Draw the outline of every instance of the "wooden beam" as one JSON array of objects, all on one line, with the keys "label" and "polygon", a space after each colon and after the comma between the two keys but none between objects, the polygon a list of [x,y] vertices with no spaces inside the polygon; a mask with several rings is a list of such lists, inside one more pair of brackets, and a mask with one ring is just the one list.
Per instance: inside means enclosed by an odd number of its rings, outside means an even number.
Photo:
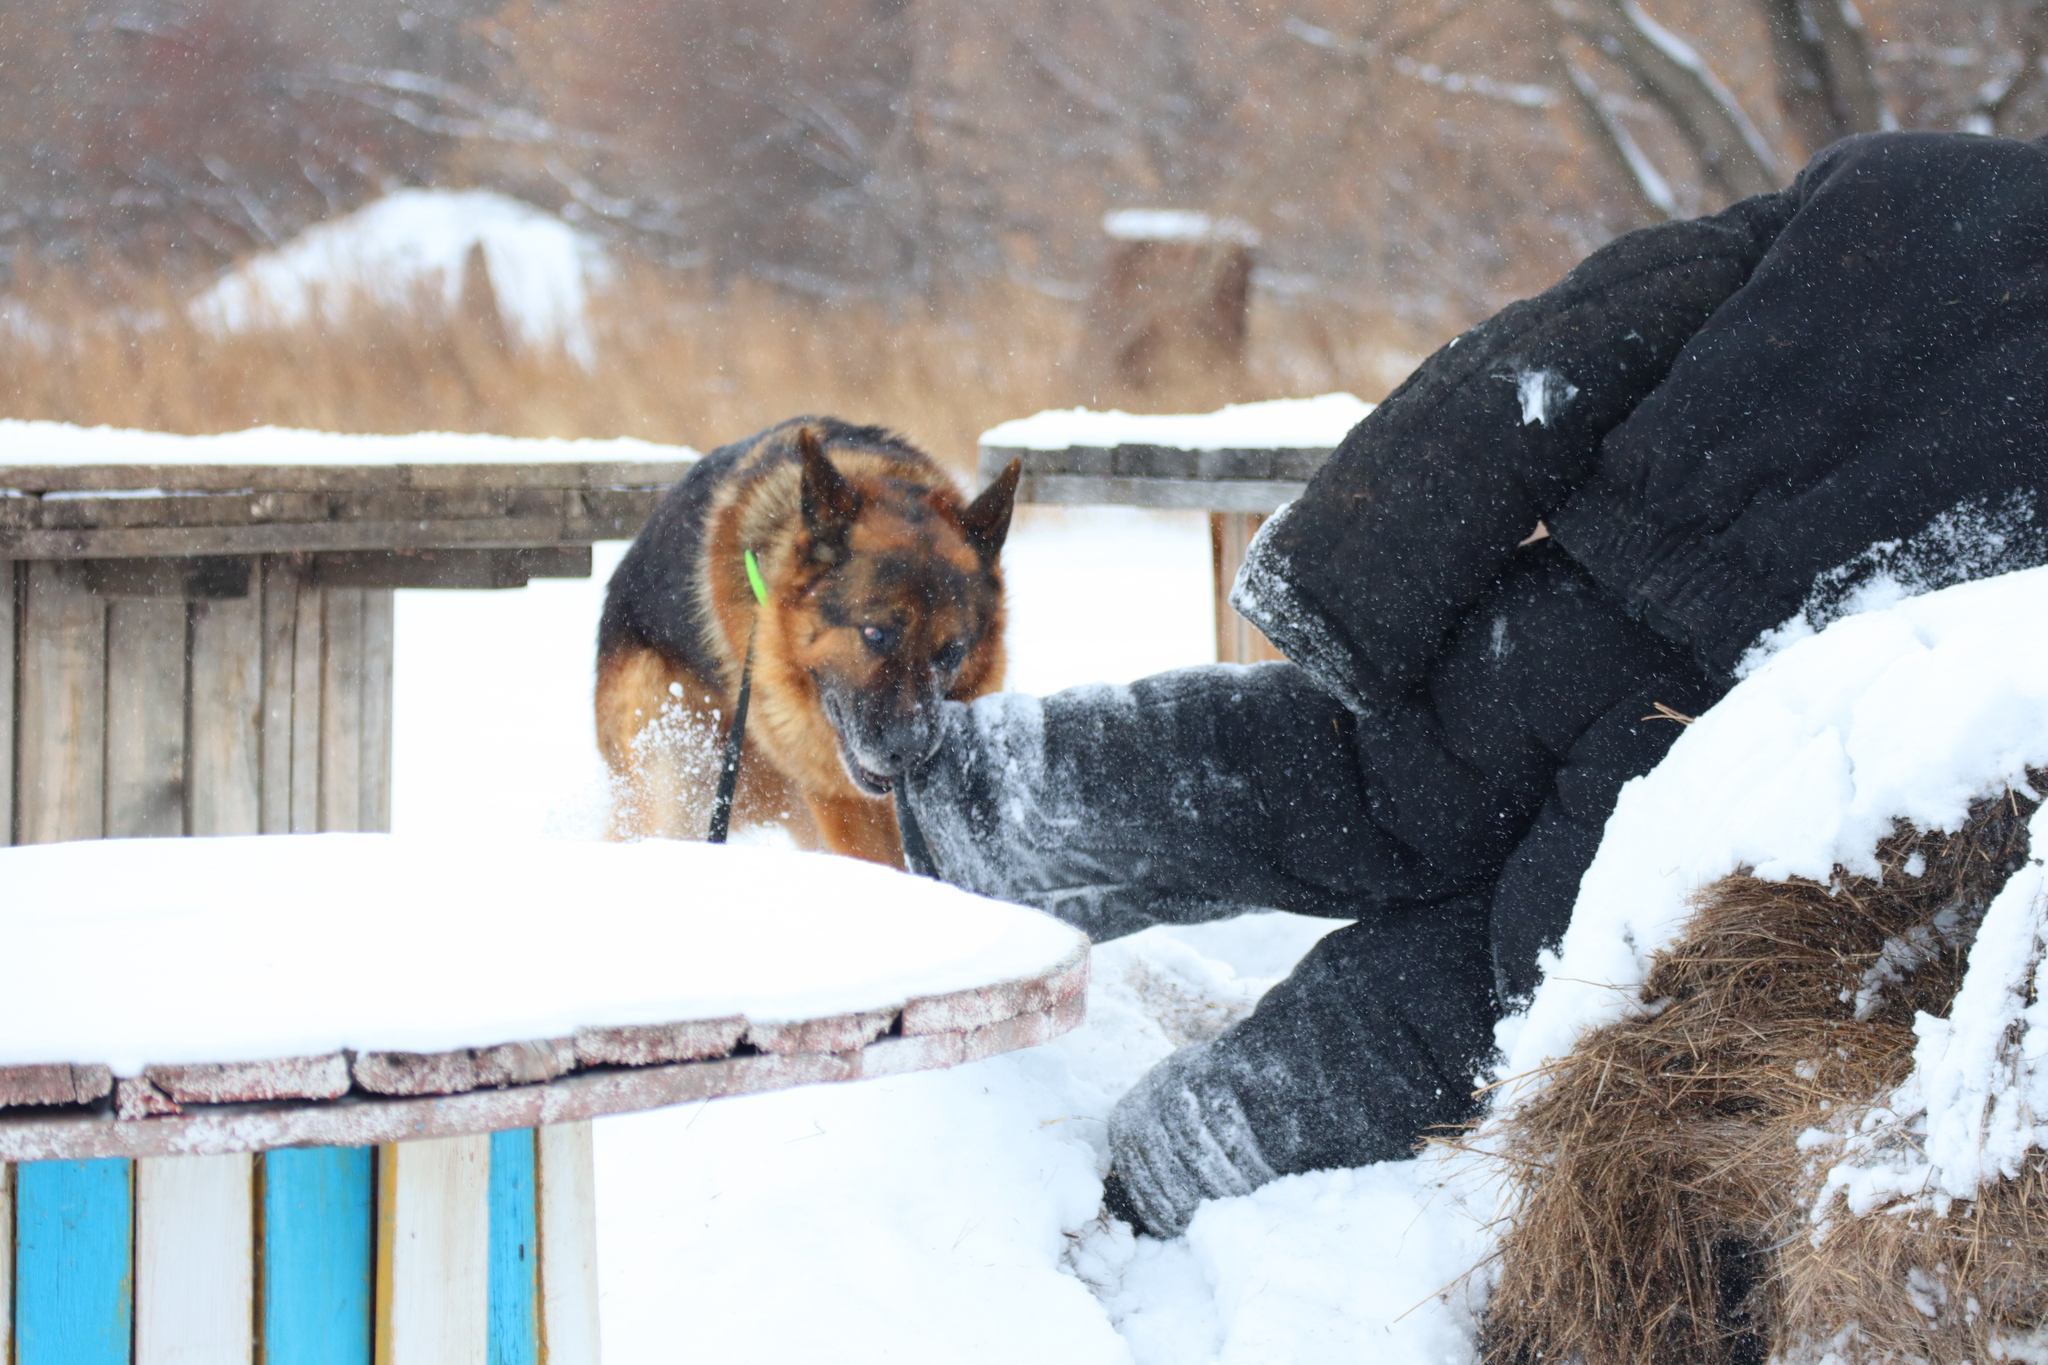
[{"label": "wooden beam", "polygon": [[193,602],[190,609],[190,723],[188,741],[188,832],[195,835],[255,834],[262,830],[262,640],[263,600],[259,590],[238,599]]},{"label": "wooden beam", "polygon": [[1218,662],[1243,663],[1282,660],[1285,656],[1230,604],[1229,594],[1244,560],[1248,547],[1264,518],[1252,513],[1212,512],[1209,517],[1212,549],[1212,586]]},{"label": "wooden beam", "polygon": [[598,490],[623,488],[666,489],[686,473],[694,460],[653,460],[624,462],[426,463],[346,465],[284,464],[214,464],[0,465],[0,488],[29,492],[139,490],[234,493],[246,490],[353,493],[394,489],[456,491],[503,489]]},{"label": "wooden beam", "polygon": [[497,1132],[490,1136],[489,1176],[488,1365],[542,1365],[542,1346],[537,1193],[537,1136],[533,1128]]},{"label": "wooden beam", "polygon": [[34,843],[102,837],[104,830],[106,659],[106,601],[85,591],[75,567],[45,562],[29,564],[19,667],[16,816],[19,842]]},{"label": "wooden beam", "polygon": [[587,578],[591,575],[592,553],[588,545],[519,549],[327,552],[311,556],[310,579],[318,587],[437,589],[505,589],[525,586],[531,578]]},{"label": "wooden beam", "polygon": [[181,598],[117,598],[107,605],[105,832],[107,837],[182,836],[185,832],[187,756],[186,727],[188,606]]},{"label": "wooden beam", "polygon": [[106,597],[169,598],[197,601],[242,598],[249,594],[251,559],[239,557],[204,556],[196,557],[82,560],[82,580],[87,590]]},{"label": "wooden beam", "polygon": [[600,1342],[593,1128],[587,1122],[552,1124],[537,1129],[538,1170],[537,1174],[542,1314],[547,1365],[600,1365]]},{"label": "wooden beam", "polygon": [[508,517],[446,520],[330,521],[250,525],[72,530],[20,530],[0,528],[0,554],[22,559],[74,559],[185,556],[232,556],[302,552],[547,547],[632,537],[640,523],[622,518],[600,521],[577,517]]},{"label": "wooden beam", "polygon": [[1027,474],[1019,481],[1019,502],[1054,505],[1122,505],[1162,509],[1270,513],[1302,494],[1306,482],[1242,480],[1190,480],[1054,474]]},{"label": "wooden beam", "polygon": [[16,1170],[15,1365],[129,1365],[133,1322],[132,1233],[132,1162],[116,1159],[29,1162]]},{"label": "wooden beam", "polygon": [[376,1359],[379,1365],[488,1365],[490,1203],[489,1186],[490,1138],[489,1134],[388,1144],[379,1150],[378,1292]]},{"label": "wooden beam", "polygon": [[293,1147],[264,1153],[262,1171],[262,1328],[264,1365],[372,1365],[375,1252],[374,1148],[373,1147]]},{"label": "wooden beam", "polygon": [[134,1365],[245,1365],[254,1359],[255,1212],[253,1159],[247,1154],[154,1158],[135,1164],[135,1314]]}]

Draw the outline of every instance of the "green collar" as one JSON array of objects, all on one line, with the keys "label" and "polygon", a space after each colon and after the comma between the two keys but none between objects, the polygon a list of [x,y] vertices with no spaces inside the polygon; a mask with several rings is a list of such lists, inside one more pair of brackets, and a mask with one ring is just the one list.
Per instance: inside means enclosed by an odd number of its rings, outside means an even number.
[{"label": "green collar", "polygon": [[757,603],[765,605],[768,599],[767,587],[761,574],[753,551],[749,549],[742,554],[749,583]]}]

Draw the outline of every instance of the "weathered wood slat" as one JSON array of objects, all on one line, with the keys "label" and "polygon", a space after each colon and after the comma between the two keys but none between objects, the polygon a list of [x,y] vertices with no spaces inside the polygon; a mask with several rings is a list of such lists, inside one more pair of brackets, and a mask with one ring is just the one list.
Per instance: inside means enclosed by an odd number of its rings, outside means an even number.
[{"label": "weathered wood slat", "polygon": [[240,599],[194,602],[190,608],[190,714],[188,766],[188,829],[194,835],[254,834],[262,830],[262,639],[263,601],[259,580],[255,591]]},{"label": "weathered wood slat", "polygon": [[396,489],[456,491],[507,488],[562,489],[667,488],[686,473],[693,461],[650,460],[643,462],[422,463],[357,465],[219,464],[0,465],[0,488],[27,492],[160,489],[169,492],[236,492],[247,490],[347,493]]},{"label": "weathered wood slat", "polygon": [[134,1365],[245,1365],[254,1357],[254,1171],[248,1153],[147,1159],[137,1163],[135,1175],[135,1310]]},{"label": "weathered wood slat", "polygon": [[203,556],[199,557],[87,560],[79,561],[83,582],[87,590],[104,597],[149,598],[172,598],[194,601],[240,598],[248,596],[250,559],[234,557]]},{"label": "weathered wood slat", "polygon": [[[14,766],[16,717],[17,567],[14,561],[0,559],[0,755],[5,755],[4,769],[0,769],[0,847],[12,844],[15,834],[15,775]],[[6,1359],[4,1352],[0,1352],[0,1360]]]},{"label": "weathered wood slat", "polygon": [[489,1365],[540,1365],[542,1342],[537,1195],[537,1134],[533,1129],[517,1129],[491,1134],[488,1173],[488,1310],[487,1351]]},{"label": "weathered wood slat", "polygon": [[87,1104],[103,1098],[111,1092],[113,1081],[111,1069],[103,1065],[75,1066],[61,1063],[0,1068],[0,1107]]},{"label": "weathered wood slat", "polygon": [[545,1325],[547,1365],[600,1365],[594,1162],[594,1135],[590,1122],[551,1124],[537,1129],[538,1165],[538,1206],[542,1308]]},{"label": "weathered wood slat", "polygon": [[319,594],[324,600],[324,642],[319,683],[318,794],[318,828],[324,831],[352,831],[360,828],[362,803],[364,656],[364,589],[326,589]]},{"label": "weathered wood slat", "polygon": [[1121,505],[1162,509],[1270,513],[1301,495],[1306,482],[1245,480],[1185,480],[1082,475],[1025,475],[1020,481],[1018,496],[1020,502],[1054,505]]},{"label": "weathered wood slat", "polygon": [[766,1053],[842,1053],[855,1051],[890,1029],[898,1014],[894,1009],[856,1013],[787,1023],[750,1023],[746,1040]]},{"label": "weathered wood slat", "polygon": [[106,601],[85,591],[74,567],[40,561],[28,566],[19,670],[16,820],[20,843],[37,843],[101,837],[104,831],[106,656]]},{"label": "weathered wood slat", "polygon": [[588,578],[591,572],[591,549],[587,546],[514,549],[335,552],[311,555],[310,580],[317,587],[453,589],[500,589],[522,587],[532,578]]},{"label": "weathered wood slat", "polygon": [[1280,660],[1285,657],[1266,637],[1230,604],[1229,596],[1250,544],[1264,518],[1254,512],[1211,512],[1210,517],[1217,661],[1228,663],[1249,663]]},{"label": "weathered wood slat", "polygon": [[577,1059],[585,1065],[643,1066],[727,1056],[746,1032],[747,1022],[743,1015],[723,1018],[658,1025],[579,1029],[574,1036],[574,1049]]},{"label": "weathered wood slat", "polygon": [[391,780],[392,774],[395,635],[395,595],[391,589],[363,590],[361,711],[359,775],[360,805],[356,829],[383,833],[391,829]]},{"label": "weathered wood slat", "polygon": [[390,1144],[379,1152],[378,1335],[376,1354],[379,1365],[488,1365],[489,1285],[489,1135],[479,1135]]},{"label": "weathered wood slat", "polygon": [[258,720],[260,833],[290,833],[294,677],[299,580],[290,561],[277,557],[259,559],[261,634],[259,722]]},{"label": "weathered wood slat", "polygon": [[624,519],[600,521],[579,517],[511,517],[452,520],[330,521],[252,525],[81,530],[0,529],[0,555],[23,559],[71,559],[215,555],[234,556],[291,552],[546,547],[631,537],[639,525]]},{"label": "weathered wood slat", "polygon": [[124,1159],[34,1162],[16,1171],[15,1365],[129,1365],[133,1316],[131,1163]]},{"label": "weathered wood slat", "polygon": [[297,1099],[334,1099],[348,1092],[352,1080],[346,1055],[335,1054],[240,1063],[152,1066],[145,1069],[145,1077],[167,1096],[177,1103],[239,1103]]},{"label": "weathered wood slat", "polygon": [[283,1149],[264,1153],[262,1245],[263,1271],[263,1365],[373,1365],[374,1210],[374,1148],[322,1146]]},{"label": "weathered wood slat", "polygon": [[186,782],[186,707],[188,610],[186,602],[172,597],[110,600],[107,607],[105,833],[107,837],[182,836],[185,832]]},{"label": "weathered wood slat", "polygon": [[13,1361],[14,1310],[13,1291],[15,1268],[15,1165],[0,1163],[0,1361]]},{"label": "weathered wood slat", "polygon": [[321,712],[325,701],[322,685],[325,637],[325,594],[302,586],[297,593],[289,699],[290,769],[288,785],[291,833],[319,832]]}]

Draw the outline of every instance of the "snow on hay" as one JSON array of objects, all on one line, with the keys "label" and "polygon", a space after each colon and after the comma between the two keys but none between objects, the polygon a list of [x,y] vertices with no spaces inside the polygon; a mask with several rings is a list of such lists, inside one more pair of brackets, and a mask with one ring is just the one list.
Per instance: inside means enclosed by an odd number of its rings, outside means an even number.
[{"label": "snow on hay", "polygon": [[481,246],[501,314],[522,339],[533,345],[561,344],[587,366],[595,357],[585,317],[589,294],[612,278],[612,266],[595,239],[536,207],[501,194],[478,190],[403,189],[342,217],[313,227],[283,245],[239,264],[193,303],[194,318],[230,331],[266,323],[294,324],[358,291],[382,305],[403,308],[422,287],[438,294],[451,309],[459,302],[466,257],[473,246]]}]

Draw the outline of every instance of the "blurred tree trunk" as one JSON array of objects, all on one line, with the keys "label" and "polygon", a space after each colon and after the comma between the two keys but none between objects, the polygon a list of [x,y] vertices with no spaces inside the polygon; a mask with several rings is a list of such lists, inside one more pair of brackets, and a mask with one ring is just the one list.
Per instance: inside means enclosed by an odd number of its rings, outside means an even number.
[{"label": "blurred tree trunk", "polygon": [[1808,157],[1839,138],[1888,126],[1891,120],[1875,78],[1872,55],[1863,24],[1850,0],[1758,0],[1768,27],[1782,113]]}]

